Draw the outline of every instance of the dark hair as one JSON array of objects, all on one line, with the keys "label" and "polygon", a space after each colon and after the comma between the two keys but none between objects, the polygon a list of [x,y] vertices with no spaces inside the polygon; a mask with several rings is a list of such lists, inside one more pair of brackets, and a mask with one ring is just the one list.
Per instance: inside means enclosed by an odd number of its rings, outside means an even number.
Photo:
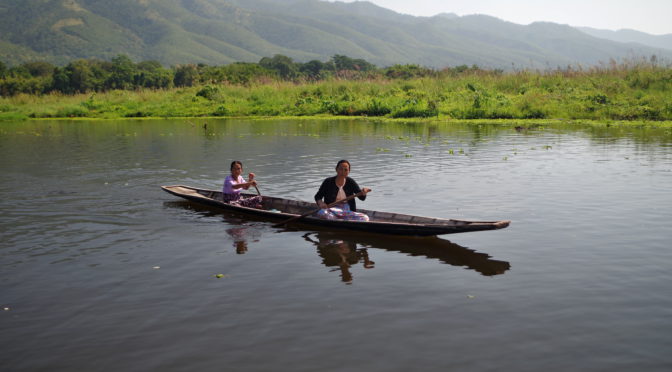
[{"label": "dark hair", "polygon": [[233,161],[230,166],[230,170],[232,170],[235,164],[239,164],[241,166],[241,170],[243,168],[243,164],[239,161],[235,160],[237,161]]},{"label": "dark hair", "polygon": [[344,159],[343,159],[339,161],[338,162],[336,166],[336,169],[338,169],[338,168],[342,163],[346,163],[348,164],[348,168],[351,169],[351,166],[349,161]]}]

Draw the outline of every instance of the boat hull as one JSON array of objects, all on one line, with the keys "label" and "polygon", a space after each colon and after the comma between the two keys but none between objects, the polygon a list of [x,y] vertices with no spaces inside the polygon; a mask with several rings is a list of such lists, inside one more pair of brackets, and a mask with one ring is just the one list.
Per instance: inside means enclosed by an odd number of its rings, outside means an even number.
[{"label": "boat hull", "polygon": [[[500,229],[508,226],[511,221],[469,221],[416,216],[410,215],[358,209],[358,211],[366,214],[371,218],[369,222],[338,220],[326,220],[311,216],[304,217],[293,222],[292,224],[304,224],[331,229],[346,230],[384,234],[412,236],[427,236]],[[196,188],[182,185],[160,186],[163,190],[169,193],[196,203],[213,207],[220,210],[251,215],[275,221],[283,221],[303,214],[315,209],[316,205],[312,203],[267,196],[263,196],[262,209],[244,207],[223,202],[221,191]]]}]

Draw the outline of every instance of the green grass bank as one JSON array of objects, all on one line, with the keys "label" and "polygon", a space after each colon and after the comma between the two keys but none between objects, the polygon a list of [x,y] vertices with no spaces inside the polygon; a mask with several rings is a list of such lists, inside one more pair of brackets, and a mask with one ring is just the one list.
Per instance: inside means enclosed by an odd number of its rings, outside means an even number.
[{"label": "green grass bank", "polygon": [[482,70],[474,73],[450,76],[403,79],[332,80],[313,82],[260,82],[244,85],[218,84],[160,90],[114,91],[72,95],[53,94],[41,95],[20,95],[0,98],[0,120],[40,119],[45,118],[92,118],[109,119],[145,117],[149,118],[204,117],[329,117],[346,116],[374,117],[391,119],[488,120],[563,120],[633,122],[655,122],[666,127],[672,119],[672,69],[667,68],[638,66],[634,68],[607,68],[575,71],[497,73]]}]

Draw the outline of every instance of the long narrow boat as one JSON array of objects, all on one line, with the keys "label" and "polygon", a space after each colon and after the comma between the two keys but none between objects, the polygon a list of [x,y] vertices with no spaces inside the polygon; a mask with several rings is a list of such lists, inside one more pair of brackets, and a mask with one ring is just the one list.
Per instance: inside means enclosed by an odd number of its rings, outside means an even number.
[{"label": "long narrow boat", "polygon": [[[509,225],[511,221],[469,221],[426,217],[361,209],[357,210],[369,216],[369,222],[338,220],[325,220],[310,215],[299,219],[293,222],[324,227],[330,229],[350,230],[398,235],[421,236],[428,236],[475,231],[491,230],[504,228]],[[164,191],[197,203],[214,207],[226,211],[248,214],[270,219],[276,221],[283,221],[306,213],[316,209],[316,203],[306,202],[262,195],[263,202],[260,208],[250,208],[222,202],[222,191],[203,189],[180,185],[173,186],[160,186]],[[246,196],[253,196],[249,194],[242,194]]]}]

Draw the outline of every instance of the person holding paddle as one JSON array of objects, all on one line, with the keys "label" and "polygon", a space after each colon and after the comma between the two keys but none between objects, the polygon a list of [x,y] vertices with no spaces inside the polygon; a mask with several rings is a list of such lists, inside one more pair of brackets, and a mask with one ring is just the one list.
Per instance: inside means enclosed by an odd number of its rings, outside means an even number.
[{"label": "person holding paddle", "polygon": [[[359,221],[369,221],[369,217],[362,213],[356,212],[356,203],[353,196],[357,196],[361,201],[365,200],[367,193],[372,190],[368,188],[360,189],[359,185],[351,178],[348,176],[350,171],[350,163],[346,160],[340,160],[337,164],[336,169],[337,175],[333,177],[329,177],[324,180],[315,196],[315,201],[321,209],[317,214],[318,217],[326,219],[341,219]],[[344,201],[333,206],[331,204],[340,201]]]},{"label": "person holding paddle", "polygon": [[242,176],[243,166],[240,161],[232,161],[230,168],[231,174],[226,177],[224,181],[223,192],[223,201],[227,203],[240,205],[240,206],[252,208],[259,208],[263,198],[259,195],[251,197],[242,197],[241,194],[242,190],[248,190],[250,186],[254,186],[256,188],[257,184],[254,173],[249,173],[248,177],[249,181],[247,183]]}]

